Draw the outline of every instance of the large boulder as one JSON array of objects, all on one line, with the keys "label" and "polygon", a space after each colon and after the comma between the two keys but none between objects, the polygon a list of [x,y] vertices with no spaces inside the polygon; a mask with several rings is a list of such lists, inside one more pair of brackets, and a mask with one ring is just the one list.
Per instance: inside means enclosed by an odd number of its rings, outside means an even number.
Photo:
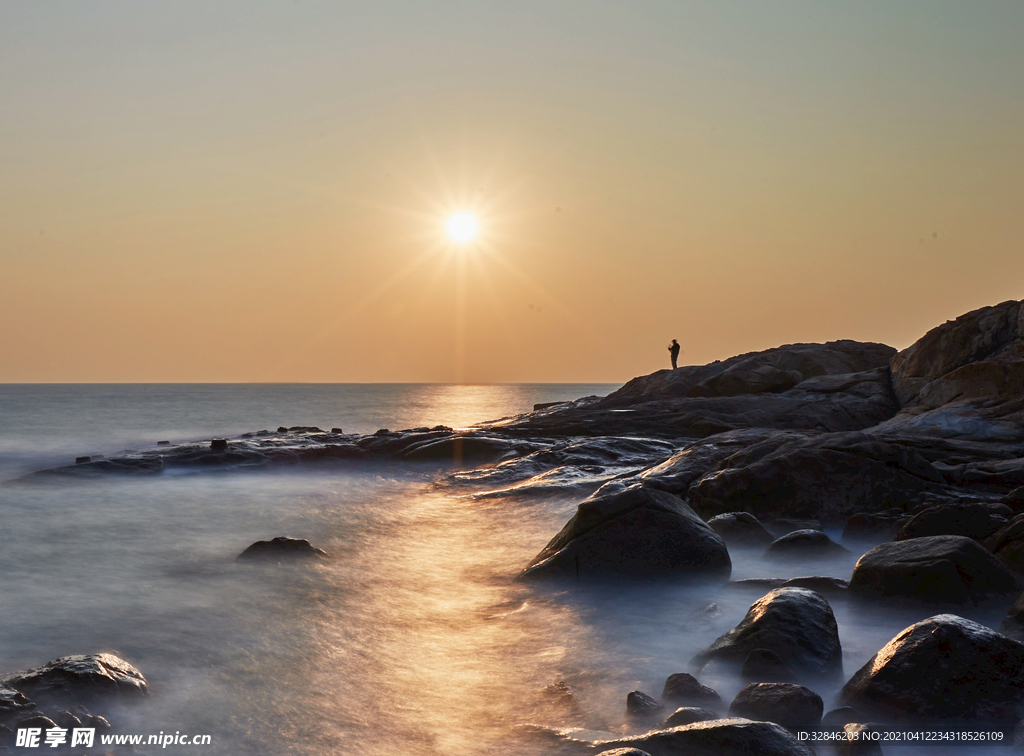
[{"label": "large boulder", "polygon": [[723,707],[723,702],[719,694],[711,688],[702,684],[698,680],[688,673],[677,673],[669,676],[665,683],[661,697],[663,701],[679,706],[701,707],[717,709]]},{"label": "large boulder", "polygon": [[845,557],[849,555],[849,551],[833,541],[822,530],[808,529],[804,529],[791,532],[773,541],[764,552],[765,558],[792,560],[811,558]]},{"label": "large boulder", "polygon": [[88,703],[101,699],[111,699],[129,701],[145,698],[149,691],[147,682],[141,672],[128,662],[111,653],[93,654],[61,657],[42,666],[8,676],[0,681],[0,685],[18,691],[32,701],[39,704],[71,705]]},{"label": "large boulder", "polygon": [[848,590],[858,594],[909,598],[927,602],[959,603],[980,600],[1013,592],[1017,587],[1017,580],[999,561],[975,540],[962,536],[932,536],[882,544],[869,551],[856,563]]},{"label": "large boulder", "polygon": [[891,368],[893,389],[902,409],[888,424],[937,435],[986,440],[1024,440],[1024,343],[1024,303],[1009,300],[998,305],[977,309],[937,327],[892,359]]},{"label": "large boulder", "polygon": [[664,730],[659,730],[615,741],[600,743],[603,748],[636,748],[653,756],[749,756],[754,753],[760,756],[814,756],[814,752],[802,744],[782,726],[768,722],[757,722],[739,718],[730,718],[699,722]]},{"label": "large boulder", "polygon": [[720,660],[740,667],[754,650],[763,649],[774,652],[793,673],[803,678],[835,678],[842,675],[842,651],[835,617],[827,601],[816,592],[801,588],[789,587],[771,591],[753,604],[741,622],[734,628],[720,637],[708,648],[694,657],[693,664],[701,668],[713,660]]},{"label": "large boulder", "polygon": [[731,563],[725,543],[678,497],[656,490],[634,487],[619,493],[589,498],[580,504],[575,515],[529,565],[523,574],[528,577],[574,577],[585,578],[614,576],[635,577],[696,577],[727,580],[731,571]]},{"label": "large boulder", "polygon": [[739,692],[729,708],[730,715],[751,719],[774,722],[788,728],[810,730],[819,727],[824,709],[821,697],[806,687],[792,683],[780,682],[773,683],[763,682],[749,684]]},{"label": "large boulder", "polygon": [[731,512],[715,516],[708,521],[708,525],[730,546],[764,548],[773,542],[774,538],[759,520],[751,514],[746,512]]},{"label": "large boulder", "polygon": [[1024,514],[1019,514],[999,530],[988,538],[985,545],[1002,564],[1017,575],[1024,575]]},{"label": "large boulder", "polygon": [[1024,645],[977,623],[949,614],[941,614],[919,622],[902,631],[851,677],[839,694],[839,702],[882,722],[978,720],[1012,724],[1018,720],[1024,699]]}]

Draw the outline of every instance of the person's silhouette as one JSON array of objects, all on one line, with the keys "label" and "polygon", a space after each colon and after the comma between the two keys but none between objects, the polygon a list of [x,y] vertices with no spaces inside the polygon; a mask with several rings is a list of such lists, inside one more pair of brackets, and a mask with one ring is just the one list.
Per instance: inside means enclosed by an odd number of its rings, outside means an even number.
[{"label": "person's silhouette", "polygon": [[670,352],[672,369],[677,369],[677,362],[680,350],[680,346],[675,338],[674,338],[668,348]]}]

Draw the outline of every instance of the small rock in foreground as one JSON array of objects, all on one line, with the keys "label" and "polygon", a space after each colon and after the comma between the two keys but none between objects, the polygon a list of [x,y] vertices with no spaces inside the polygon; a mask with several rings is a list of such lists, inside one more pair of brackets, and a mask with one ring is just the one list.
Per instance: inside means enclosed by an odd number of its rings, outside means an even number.
[{"label": "small rock in foreground", "polygon": [[280,536],[268,541],[258,541],[246,548],[236,559],[259,559],[275,560],[283,558],[313,559],[324,558],[328,556],[326,552],[311,545],[308,540]]}]

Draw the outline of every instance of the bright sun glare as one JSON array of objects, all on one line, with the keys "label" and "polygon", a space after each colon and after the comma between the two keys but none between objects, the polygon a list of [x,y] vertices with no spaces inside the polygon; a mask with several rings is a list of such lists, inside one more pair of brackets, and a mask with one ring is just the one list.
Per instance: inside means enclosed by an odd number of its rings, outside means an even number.
[{"label": "bright sun glare", "polygon": [[460,212],[449,217],[446,223],[446,229],[448,237],[453,241],[460,244],[468,243],[476,237],[479,229],[479,225],[477,219],[471,213],[465,212]]}]

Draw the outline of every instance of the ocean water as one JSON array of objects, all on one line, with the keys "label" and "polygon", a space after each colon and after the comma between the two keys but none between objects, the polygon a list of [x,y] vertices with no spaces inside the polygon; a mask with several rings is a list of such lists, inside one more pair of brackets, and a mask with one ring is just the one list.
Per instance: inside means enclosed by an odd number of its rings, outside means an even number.
[{"label": "ocean water", "polygon": [[[760,593],[728,587],[671,584],[547,586],[519,583],[514,577],[572,514],[579,499],[569,496],[543,500],[479,499],[462,490],[433,486],[435,473],[393,464],[87,480],[13,480],[22,472],[70,462],[72,457],[176,441],[293,425],[340,426],[355,433],[444,423],[457,428],[530,410],[535,403],[609,392],[608,385],[430,386],[0,386],[0,517],[0,675],[70,654],[113,650],[139,668],[149,680],[152,696],[140,706],[96,709],[113,721],[116,733],[211,735],[212,745],[137,749],[137,753],[211,754],[268,756],[550,754],[554,748],[537,729],[578,727],[620,733],[635,731],[624,715],[626,693],[638,689],[657,697],[667,675],[688,670],[690,658],[736,624]],[[930,614],[913,608],[868,610],[834,601],[848,677],[902,628]],[[307,538],[332,556],[313,565],[238,564],[234,557],[252,542],[280,534]],[[820,574],[848,578],[856,558],[871,544],[861,544],[845,557],[767,569],[757,553],[733,550],[734,578]],[[743,684],[728,672],[710,670],[704,680],[730,701]],[[549,689],[561,683],[575,692],[576,706],[562,706]],[[838,686],[822,684],[817,690],[829,706]],[[997,626],[998,615],[974,617]]]}]

